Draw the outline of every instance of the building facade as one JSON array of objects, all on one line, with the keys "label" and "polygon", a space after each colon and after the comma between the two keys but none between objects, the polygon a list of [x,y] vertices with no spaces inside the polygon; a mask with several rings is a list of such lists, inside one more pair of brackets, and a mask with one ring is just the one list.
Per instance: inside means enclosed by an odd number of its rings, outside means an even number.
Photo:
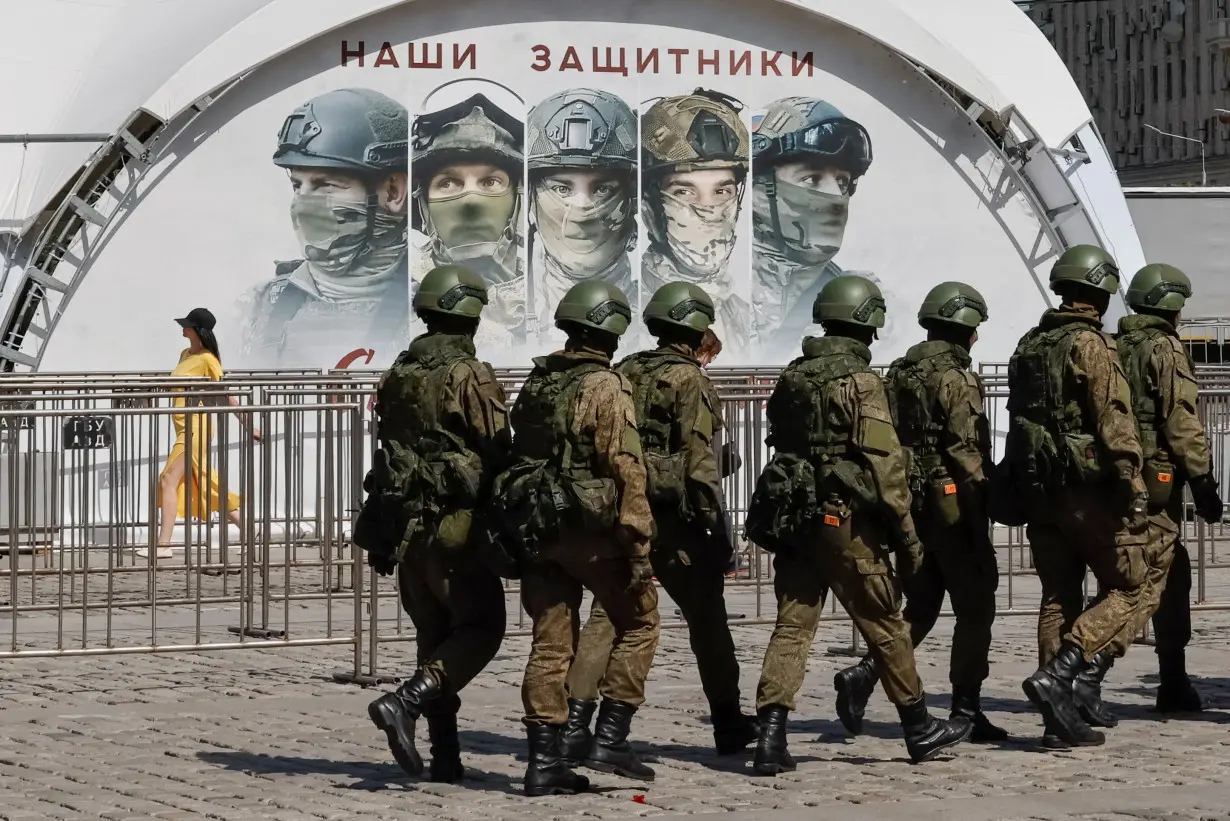
[{"label": "building facade", "polygon": [[1201,148],[1209,185],[1230,185],[1230,64],[1230,0],[1035,0],[1020,4],[1050,40],[1082,90],[1124,185],[1200,185],[1202,177]]}]

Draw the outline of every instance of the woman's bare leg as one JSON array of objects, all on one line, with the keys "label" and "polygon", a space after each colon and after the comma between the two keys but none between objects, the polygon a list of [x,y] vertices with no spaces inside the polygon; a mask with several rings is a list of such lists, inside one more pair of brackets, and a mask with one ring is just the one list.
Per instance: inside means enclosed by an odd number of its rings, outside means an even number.
[{"label": "woman's bare leg", "polygon": [[168,556],[177,518],[178,498],[178,487],[185,475],[186,457],[169,462],[159,480],[159,492],[160,524],[158,540],[158,552],[160,557]]}]

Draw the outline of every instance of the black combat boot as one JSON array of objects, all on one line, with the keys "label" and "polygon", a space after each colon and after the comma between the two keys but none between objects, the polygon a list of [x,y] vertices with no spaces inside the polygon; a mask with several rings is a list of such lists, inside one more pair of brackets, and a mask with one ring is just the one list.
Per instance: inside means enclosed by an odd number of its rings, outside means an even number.
[{"label": "black combat boot", "polygon": [[1114,663],[1114,658],[1104,651],[1095,655],[1092,661],[1077,674],[1073,687],[1073,700],[1083,721],[1092,727],[1100,727],[1111,728],[1117,725],[1117,719],[1102,700],[1101,691],[1103,680]]},{"label": "black combat boot", "polygon": [[1023,689],[1031,702],[1041,710],[1047,727],[1057,737],[1067,743],[1076,746],[1094,746],[1104,742],[1104,736],[1091,728],[1082,720],[1073,700],[1073,688],[1076,675],[1086,667],[1082,651],[1074,644],[1065,642],[1053,659],[1023,682]]},{"label": "black combat boot", "polygon": [[964,741],[970,734],[972,727],[971,721],[963,717],[956,717],[945,720],[937,719],[930,715],[924,697],[912,704],[897,707],[904,731],[906,745],[912,763],[919,763],[930,760],[943,750]]},{"label": "black combat boot", "polygon": [[527,728],[529,747],[529,761],[524,781],[525,794],[532,797],[548,795],[573,795],[588,790],[589,782],[587,778],[576,773],[563,762],[559,750],[559,735],[563,725],[536,725]]},{"label": "black combat boot", "polygon": [[426,703],[442,695],[442,689],[431,674],[420,668],[412,678],[405,682],[395,691],[384,695],[369,704],[368,710],[369,716],[377,728],[385,732],[389,747],[395,759],[405,772],[413,776],[419,776],[423,770],[423,761],[414,744],[415,725]]},{"label": "black combat boot", "polygon": [[1156,702],[1156,711],[1162,713],[1202,712],[1203,708],[1202,699],[1192,684],[1185,668],[1185,654],[1183,650],[1159,655],[1159,667],[1160,679]]},{"label": "black combat boot", "polygon": [[597,700],[568,699],[569,711],[567,723],[561,731],[559,741],[561,756],[569,767],[582,766],[592,747],[592,735],[589,725],[597,705]]},{"label": "black combat boot", "polygon": [[796,768],[796,763],[790,755],[787,746],[787,726],[788,708],[779,706],[767,706],[760,709],[758,713],[760,732],[753,762],[753,770],[756,775],[773,776],[783,772],[793,772]]},{"label": "black combat boot", "polygon": [[742,714],[739,704],[737,702],[730,704],[716,705],[711,710],[711,717],[716,748],[719,755],[725,756],[738,754],[745,750],[748,745],[756,742],[759,736],[759,726],[755,717]]},{"label": "black combat boot", "polygon": [[460,707],[460,700],[454,695],[437,699],[427,705],[424,714],[427,720],[430,743],[430,780],[434,782],[453,783],[462,779],[465,774],[460,758],[460,751],[457,722],[457,713]]},{"label": "black combat boot", "polygon": [[992,724],[982,711],[980,704],[980,689],[954,686],[952,703],[951,718],[965,720],[971,723],[970,741],[976,743],[989,743],[1006,741],[1009,737],[1008,732]]},{"label": "black combat boot", "polygon": [[870,655],[863,658],[858,665],[844,669],[835,675],[834,684],[837,692],[836,709],[840,721],[851,735],[856,736],[862,732],[865,709],[878,681],[878,672],[875,660]]},{"label": "black combat boot", "polygon": [[600,705],[593,735],[593,743],[585,763],[589,768],[630,778],[646,781],[654,781],[655,773],[651,768],[642,763],[627,741],[631,721],[636,709],[630,705],[604,698]]}]

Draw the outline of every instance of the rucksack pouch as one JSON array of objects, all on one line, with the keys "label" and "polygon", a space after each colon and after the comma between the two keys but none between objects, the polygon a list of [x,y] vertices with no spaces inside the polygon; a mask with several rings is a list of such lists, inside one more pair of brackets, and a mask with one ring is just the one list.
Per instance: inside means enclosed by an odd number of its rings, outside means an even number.
[{"label": "rucksack pouch", "polygon": [[811,535],[814,518],[818,509],[815,471],[810,461],[785,453],[774,453],[758,478],[756,487],[749,504],[745,525],[745,537],[770,553],[794,547]]},{"label": "rucksack pouch", "polygon": [[687,482],[685,453],[665,454],[646,450],[643,454],[646,470],[646,494],[654,510],[675,513],[682,519],[686,520],[689,507],[686,490]]}]

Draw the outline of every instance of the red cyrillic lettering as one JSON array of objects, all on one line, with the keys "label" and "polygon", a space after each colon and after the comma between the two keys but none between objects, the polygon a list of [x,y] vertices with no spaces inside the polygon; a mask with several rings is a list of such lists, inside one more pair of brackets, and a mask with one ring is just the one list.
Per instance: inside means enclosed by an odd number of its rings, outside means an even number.
[{"label": "red cyrillic lettering", "polygon": [[365,45],[363,41],[359,41],[357,49],[351,50],[346,39],[341,42],[341,65],[344,67],[348,66],[349,58],[357,58],[358,66],[363,68],[364,64]]},{"label": "red cyrillic lettering", "polygon": [[439,69],[443,67],[443,46],[439,43],[435,44],[435,54],[434,63],[429,57],[429,43],[420,44],[422,51],[422,60],[415,58],[415,48],[414,44],[410,44],[410,53],[409,68],[428,68]]},{"label": "red cyrillic lettering", "polygon": [[396,68],[400,67],[393,47],[391,43],[386,40],[382,45],[374,63],[374,67],[380,67],[390,65]]},{"label": "red cyrillic lettering", "polygon": [[720,74],[720,50],[714,50],[711,59],[705,57],[702,49],[698,49],[698,74],[703,75],[707,65],[712,67],[714,74]]},{"label": "red cyrillic lettering", "polygon": [[[752,59],[751,50],[745,50],[740,57],[733,49],[730,53],[730,60],[729,73],[736,76],[742,68],[744,74],[750,76]],[[738,55],[738,61],[735,60]]]},{"label": "red cyrillic lettering", "polygon": [[[637,53],[637,73],[653,73],[655,74],[659,72],[659,51],[656,47],[645,53],[638,46]],[[648,70],[652,62],[652,71]]]},{"label": "red cyrillic lettering", "polygon": [[569,46],[566,51],[565,56],[562,61],[559,71],[574,70],[583,72],[583,67],[575,47]]},{"label": "red cyrillic lettering", "polygon": [[807,77],[812,77],[814,68],[814,59],[813,52],[806,52],[800,60],[799,52],[792,52],[792,76],[799,76],[806,67]]},{"label": "red cyrillic lettering", "polygon": [[550,50],[546,45],[534,45],[531,50],[535,55],[535,60],[531,67],[533,70],[541,72],[549,69],[551,65]]},{"label": "red cyrillic lettering", "polygon": [[453,69],[461,69],[468,59],[470,69],[476,69],[476,45],[471,43],[462,50],[461,44],[453,44]]},{"label": "red cyrillic lettering", "polygon": [[605,47],[605,64],[599,63],[599,48],[595,46],[592,51],[593,61],[593,71],[605,73],[619,73],[626,76],[630,73],[626,63],[626,50],[623,46],[618,48],[618,54],[619,58],[618,65],[614,64],[613,59],[613,47]]},{"label": "red cyrillic lettering", "polygon": [[682,74],[682,60],[685,55],[689,53],[690,49],[667,49],[667,53],[675,57],[675,66],[676,74]]},{"label": "red cyrillic lettering", "polygon": [[769,69],[772,69],[773,74],[780,77],[782,75],[777,66],[778,59],[783,56],[781,51],[774,52],[771,58],[768,51],[761,51],[761,72],[762,76],[768,76]]}]

